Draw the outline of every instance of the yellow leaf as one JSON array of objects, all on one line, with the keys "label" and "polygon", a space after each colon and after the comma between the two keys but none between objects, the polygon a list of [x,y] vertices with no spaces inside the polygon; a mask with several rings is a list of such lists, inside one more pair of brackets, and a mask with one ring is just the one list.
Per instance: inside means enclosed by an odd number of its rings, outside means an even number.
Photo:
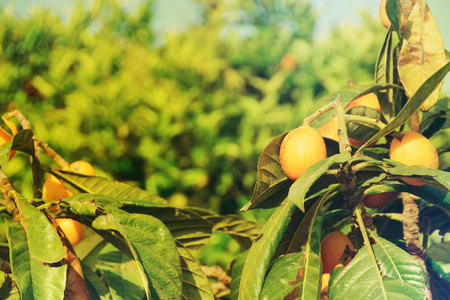
[{"label": "yellow leaf", "polygon": [[[403,42],[399,57],[398,68],[400,79],[405,89],[407,97],[410,98],[427,79],[438,70],[446,64],[446,57],[444,44],[434,19],[427,5],[425,0],[418,0],[414,5],[405,27],[402,33]],[[421,111],[427,111],[433,107],[439,98],[442,82],[440,82],[433,93],[427,99],[420,108]]]}]

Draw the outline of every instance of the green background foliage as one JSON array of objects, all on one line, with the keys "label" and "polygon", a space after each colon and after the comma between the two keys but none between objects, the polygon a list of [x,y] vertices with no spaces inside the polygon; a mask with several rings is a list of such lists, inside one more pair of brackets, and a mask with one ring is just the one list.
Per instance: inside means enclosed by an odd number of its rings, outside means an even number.
[{"label": "green background foliage", "polygon": [[[378,20],[365,14],[360,28],[345,26],[335,29],[325,41],[313,41],[311,32],[316,18],[308,1],[289,2],[282,6],[277,0],[263,3],[241,1],[231,4],[224,1],[204,2],[203,22],[180,33],[166,36],[163,45],[155,43],[155,34],[149,25],[152,20],[151,1],[144,2],[135,12],[126,11],[116,1],[96,1],[89,7],[78,6],[65,23],[49,11],[35,10],[28,18],[19,18],[7,10],[1,11],[0,93],[1,111],[19,108],[30,120],[37,137],[48,143],[68,161],[83,159],[93,163],[98,174],[135,184],[179,204],[202,205],[221,213],[233,213],[249,200],[255,181],[256,161],[263,148],[273,137],[298,125],[315,99],[347,85],[347,79],[359,84],[371,83],[375,60],[384,32]],[[31,188],[20,184],[20,178],[24,178],[26,161],[17,161],[10,165],[10,176],[25,194],[31,194]],[[280,66],[280,60],[288,52],[295,62],[291,68]],[[43,162],[55,166],[50,160]]]}]

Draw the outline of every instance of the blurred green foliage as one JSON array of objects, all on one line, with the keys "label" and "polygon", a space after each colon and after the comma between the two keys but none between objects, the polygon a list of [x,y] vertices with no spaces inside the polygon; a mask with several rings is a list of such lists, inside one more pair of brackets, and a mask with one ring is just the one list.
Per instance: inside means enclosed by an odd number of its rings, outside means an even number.
[{"label": "blurred green foliage", "polygon": [[[347,79],[359,84],[373,83],[373,68],[385,31],[379,21],[365,15],[360,28],[345,26],[338,28],[324,41],[312,41],[312,33],[315,17],[308,0],[292,1],[226,1],[216,0],[200,1],[204,10],[203,22],[179,33],[165,36],[165,44],[157,45],[150,25],[152,1],[146,1],[134,12],[125,11],[115,0],[97,0],[88,8],[79,5],[65,23],[50,12],[37,10],[28,18],[20,18],[5,10],[0,12],[0,111],[20,109],[31,123],[36,135],[49,144],[68,161],[83,159],[93,164],[98,174],[133,183],[168,199],[171,203],[203,206],[223,214],[233,213],[250,199],[255,181],[257,158],[266,145],[277,135],[299,125],[313,102],[322,96],[348,86]],[[25,156],[11,161],[8,174],[17,188],[26,194],[31,177]],[[45,164],[57,166],[47,158],[43,158]]]}]

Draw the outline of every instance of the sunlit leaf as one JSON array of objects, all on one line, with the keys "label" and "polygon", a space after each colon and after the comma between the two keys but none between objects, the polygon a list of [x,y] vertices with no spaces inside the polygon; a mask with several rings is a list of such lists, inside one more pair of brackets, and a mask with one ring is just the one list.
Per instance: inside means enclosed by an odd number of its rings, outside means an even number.
[{"label": "sunlit leaf", "polygon": [[403,108],[395,118],[391,121],[382,129],[370,139],[362,146],[358,150],[355,154],[359,154],[364,148],[388,134],[395,130],[398,127],[404,124],[410,117],[413,114],[417,111],[422,104],[433,91],[436,87],[437,83],[441,81],[446,75],[450,70],[450,63],[448,63],[440,69],[430,77],[421,85],[413,96],[408,101]]},{"label": "sunlit leaf", "polygon": [[329,157],[313,165],[307,169],[305,173],[298,178],[290,188],[288,196],[288,200],[294,202],[303,212],[305,208],[304,203],[306,194],[314,183],[333,165],[342,163],[348,160],[351,156],[349,152],[345,152]]},{"label": "sunlit leaf", "polygon": [[230,295],[230,299],[233,300],[237,300],[239,296],[239,289],[242,272],[246,259],[247,259],[248,251],[242,253],[235,257],[235,258],[231,265],[231,274]]},{"label": "sunlit leaf", "polygon": [[[399,58],[398,65],[399,75],[408,97],[414,95],[421,85],[436,72],[442,68],[446,63],[446,56],[443,41],[432,14],[429,9],[425,0],[420,1],[416,1],[403,32],[403,42]],[[420,106],[420,110],[427,111],[433,107],[439,98],[442,80],[437,80],[430,83],[435,87],[434,91],[428,96],[426,101]]]},{"label": "sunlit leaf", "polygon": [[264,284],[260,299],[285,299],[286,297],[289,299],[299,299],[301,294],[301,289],[300,284],[304,278],[304,269],[305,257],[304,253],[293,253],[282,256],[274,261],[266,278]]},{"label": "sunlit leaf", "polygon": [[276,207],[286,196],[288,192],[288,188],[292,183],[285,174],[282,169],[280,164],[279,153],[282,141],[287,133],[283,133],[268,144],[259,157],[257,165],[257,176],[253,194],[250,202],[241,209],[241,211],[246,211],[255,208],[267,208]]},{"label": "sunlit leaf", "polygon": [[287,201],[275,210],[262,228],[260,234],[258,235],[249,251],[241,276],[239,291],[239,299],[254,299],[259,298],[262,289],[265,276],[271,259],[289,223],[289,218],[295,206],[292,202]]},{"label": "sunlit leaf", "polygon": [[[35,250],[30,249],[27,233],[21,225],[11,220],[7,220],[7,235],[10,247],[12,270],[21,295],[21,299],[63,299],[66,280],[67,265],[55,265],[47,264],[45,260],[39,260],[36,258],[43,258],[40,254],[36,257],[34,254]],[[40,238],[46,235],[41,233]],[[60,242],[61,249],[63,247]]]},{"label": "sunlit leaf", "polygon": [[201,268],[200,263],[188,250],[180,245],[178,247],[178,251],[180,254],[181,259],[182,277],[182,299],[215,299],[210,286],[209,281],[207,277]]},{"label": "sunlit leaf", "polygon": [[[360,249],[356,255],[348,265],[339,273],[332,272],[330,278],[329,299],[375,299],[378,297],[390,299],[426,299],[426,291],[424,285],[427,281],[425,272],[419,262],[413,257],[400,248],[382,238],[377,238],[381,244],[372,245],[379,267],[375,269],[367,249],[365,248]],[[378,272],[380,272],[383,280],[382,285],[378,278]]]},{"label": "sunlit leaf", "polygon": [[93,228],[100,231],[107,230],[112,230],[117,231],[120,235],[120,240],[112,240],[111,242],[116,243],[120,241],[128,247],[129,251],[136,262],[144,287],[151,293],[152,297],[169,298],[179,299],[181,295],[181,274],[180,259],[175,244],[175,242],[169,231],[160,220],[148,215],[132,214],[116,209],[109,209],[110,214],[98,216],[92,224]]},{"label": "sunlit leaf", "polygon": [[74,192],[81,192],[95,194],[100,194],[114,197],[120,199],[136,199],[147,200],[155,202],[166,203],[166,200],[152,193],[126,183],[118,181],[110,181],[102,177],[82,175],[66,171],[56,170],[54,169],[50,172],[63,182],[64,185]]}]

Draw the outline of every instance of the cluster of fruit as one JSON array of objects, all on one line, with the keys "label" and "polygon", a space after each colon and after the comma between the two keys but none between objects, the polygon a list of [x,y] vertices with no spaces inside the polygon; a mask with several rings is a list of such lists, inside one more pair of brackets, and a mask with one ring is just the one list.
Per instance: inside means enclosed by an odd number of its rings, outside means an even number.
[{"label": "cluster of fruit", "polygon": [[[66,188],[62,182],[53,175],[50,175],[46,180],[43,186],[43,193],[42,197],[44,200],[55,201],[72,196],[73,194],[70,190]],[[56,221],[65,234],[71,244],[74,246],[84,239],[85,233],[85,226],[77,221],[69,218],[57,218]],[[61,170],[73,172],[82,175],[93,176],[95,175],[94,168],[88,162],[82,161],[76,161]],[[15,124],[7,119],[3,118],[4,122],[10,130],[11,134],[0,125],[0,146],[1,146],[11,141],[12,137],[17,134],[18,130]],[[10,159],[14,156],[15,152],[14,150],[10,152]]]},{"label": "cluster of fruit", "polygon": [[[292,180],[296,180],[311,166],[327,157],[327,150],[324,137],[338,141],[338,122],[336,117],[317,130],[307,125],[303,125],[290,131],[282,141],[279,154],[280,162],[283,172]],[[395,136],[390,144],[389,155],[391,160],[397,161],[409,166],[416,165],[436,169],[440,166],[436,149],[429,140],[419,133],[411,131],[403,131],[400,138]],[[347,247],[351,250],[355,250],[353,244],[345,234],[338,230],[326,237],[321,246],[321,256],[323,268],[321,299],[328,299],[328,283],[331,271],[338,265]],[[363,200],[364,206],[372,208],[381,208],[399,196],[397,192],[385,192],[383,193],[366,195]],[[352,101],[345,109],[346,112],[353,107],[362,106],[369,107],[380,111],[378,100],[375,94],[369,94]],[[426,183],[416,179],[404,178],[403,181],[411,185],[418,186]],[[357,145],[361,142],[349,140],[350,144]],[[344,266],[350,262],[351,258],[347,257]]]}]

